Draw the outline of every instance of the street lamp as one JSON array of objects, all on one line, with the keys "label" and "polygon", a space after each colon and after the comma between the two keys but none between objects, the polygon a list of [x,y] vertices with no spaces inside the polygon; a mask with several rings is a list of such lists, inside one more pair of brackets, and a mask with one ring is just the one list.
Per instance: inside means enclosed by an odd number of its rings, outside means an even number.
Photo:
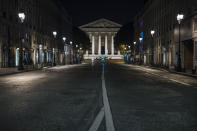
[{"label": "street lamp", "polygon": [[151,31],[152,38],[154,36],[155,32],[156,31],[152,30]]},{"label": "street lamp", "polygon": [[24,23],[25,18],[25,16],[26,18],[25,13],[18,13],[18,16],[22,24],[23,23]]},{"label": "street lamp", "polygon": [[139,39],[141,43],[143,39],[140,37]]},{"label": "street lamp", "polygon": [[[142,57],[141,59],[142,55],[142,49],[143,49],[141,45],[139,43],[139,47],[140,57],[140,65],[142,62]],[[140,43],[142,43],[143,38],[141,36],[139,39]]]},{"label": "street lamp", "polygon": [[[53,48],[53,59],[55,60],[53,61],[53,66],[56,66],[56,58],[55,58],[55,47]],[[54,43],[56,43],[56,40],[55,39],[57,37],[57,32],[56,31],[53,31],[54,40],[55,40],[55,42]],[[55,45],[54,45],[55,46]]]},{"label": "street lamp", "polygon": [[[19,59],[19,63],[18,70],[24,70],[23,63],[23,48],[24,38],[21,38],[23,39],[19,38],[21,39],[20,46],[19,53],[20,51],[19,55],[20,53]],[[21,12],[22,13],[18,13],[18,17],[19,17],[21,23],[23,24],[25,20],[25,13]],[[21,34],[20,36],[21,37]]]},{"label": "street lamp", "polygon": [[136,41],[133,42],[134,46],[134,61],[135,63],[136,51],[136,46],[135,48],[136,44]]},{"label": "street lamp", "polygon": [[151,64],[153,67],[154,63],[154,37],[155,31],[153,30],[151,30],[152,42],[152,53]]},{"label": "street lamp", "polygon": [[[64,46],[64,52],[65,50],[64,57],[64,61],[63,59],[64,65],[68,62],[66,62],[67,58],[66,59],[67,55],[67,48],[66,43]],[[62,39],[64,43],[66,42],[66,37],[63,37]]]},{"label": "street lamp", "polygon": [[181,21],[183,20],[184,16],[183,14],[179,14],[177,15],[177,19],[179,26],[179,46],[178,50],[179,48],[178,52],[178,56],[177,67],[177,71],[181,72],[182,69],[181,64],[181,50],[180,52],[181,48],[180,50],[181,46],[180,43],[181,45],[181,33],[180,35]]},{"label": "street lamp", "polygon": [[66,41],[66,37],[64,37],[62,38],[65,43]]},{"label": "street lamp", "polygon": [[70,64],[72,64],[72,46],[73,42],[71,40],[70,42]]},{"label": "street lamp", "polygon": [[56,30],[55,32],[54,30],[53,33],[54,38],[56,38],[57,34]]}]

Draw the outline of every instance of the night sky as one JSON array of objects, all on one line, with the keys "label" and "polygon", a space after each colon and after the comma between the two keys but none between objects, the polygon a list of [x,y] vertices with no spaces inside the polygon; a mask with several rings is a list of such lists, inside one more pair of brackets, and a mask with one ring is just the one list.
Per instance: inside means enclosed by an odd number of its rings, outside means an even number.
[{"label": "night sky", "polygon": [[73,24],[76,26],[80,26],[101,18],[105,18],[116,22],[121,24],[125,24],[132,21],[137,12],[141,9],[144,3],[144,0],[69,0],[71,1],[66,0],[62,0],[66,9],[72,17],[73,19]]}]

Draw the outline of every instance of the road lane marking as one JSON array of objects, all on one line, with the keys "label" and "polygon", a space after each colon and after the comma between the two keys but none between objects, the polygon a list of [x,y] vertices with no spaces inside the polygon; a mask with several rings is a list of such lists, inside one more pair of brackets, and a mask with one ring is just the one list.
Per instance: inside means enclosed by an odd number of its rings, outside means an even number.
[{"label": "road lane marking", "polygon": [[106,127],[107,131],[115,131],[113,120],[113,119],[110,107],[109,102],[107,95],[106,85],[105,81],[104,70],[105,72],[104,68],[104,64],[103,64],[102,79],[102,83],[103,97],[104,108],[105,116]]},{"label": "road lane marking", "polygon": [[193,85],[183,82],[173,79],[171,79],[166,76],[162,76],[158,74],[153,73],[146,71],[149,69],[145,69],[141,67],[138,68],[140,68],[147,73],[157,76],[160,76],[158,77],[164,78],[177,83],[188,86],[192,86]]},{"label": "road lane marking", "polygon": [[105,114],[104,112],[104,108],[105,107],[101,108],[100,112],[98,114],[95,119],[93,123],[89,129],[88,131],[97,131],[99,128],[103,119]]},{"label": "road lane marking", "polygon": [[177,83],[178,83],[188,86],[192,86],[192,85],[182,82],[172,79],[168,79]]},{"label": "road lane marking", "polygon": [[[140,69],[145,72],[153,75],[158,76],[162,78],[164,78],[177,83],[187,86],[191,86],[193,85],[183,82],[173,79],[168,78],[170,77],[165,76],[161,76],[161,75],[149,72],[148,73],[149,70],[139,66],[136,67],[138,68],[134,67],[137,69]],[[153,71],[155,70],[150,69]],[[197,87],[193,87],[196,88],[197,88]],[[132,67],[131,65],[130,67]]]},{"label": "road lane marking", "polygon": [[[164,78],[177,83],[188,86],[193,86],[187,83],[183,82],[173,79],[167,78],[169,77],[159,75],[154,73],[150,73],[150,74],[161,77],[162,78]],[[145,72],[148,73],[150,72]]]},{"label": "road lane marking", "polygon": [[102,108],[101,109],[97,116],[96,117],[93,123],[89,129],[88,131],[97,131],[99,128],[101,124],[104,117],[105,115],[105,119],[106,129],[108,131],[115,131],[113,120],[113,119],[110,107],[109,102],[107,95],[106,85],[105,83],[104,68],[104,64],[102,64],[102,74],[101,78],[102,82],[102,89],[103,101],[104,107]]}]

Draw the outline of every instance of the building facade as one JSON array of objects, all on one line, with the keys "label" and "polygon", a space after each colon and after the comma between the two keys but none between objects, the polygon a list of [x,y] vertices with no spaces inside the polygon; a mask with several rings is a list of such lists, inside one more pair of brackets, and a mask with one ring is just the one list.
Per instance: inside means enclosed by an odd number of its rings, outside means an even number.
[{"label": "building facade", "polygon": [[[70,17],[65,10],[61,5],[61,3],[57,0],[56,1],[52,0],[1,0],[0,3],[0,67],[3,68],[11,67],[15,67],[19,66],[20,49],[22,49],[23,63],[24,66],[29,66],[34,68],[38,68],[51,65],[54,61],[58,64],[64,64],[67,56],[69,51],[66,52],[65,47],[69,48],[70,47],[67,43],[72,39],[72,21]],[[25,19],[23,23],[21,23],[18,17],[18,13],[22,12],[25,14]],[[65,42],[61,39],[64,35],[67,39]],[[53,35],[53,31],[57,32],[56,39]]]},{"label": "building facade", "polygon": [[93,59],[100,58],[102,55],[110,59],[122,59],[122,57],[120,54],[120,52],[115,50],[114,45],[114,39],[117,33],[120,29],[122,26],[119,24],[106,19],[101,19],[97,20],[88,24],[78,27],[85,32],[86,32],[89,37],[92,44],[91,50],[85,52],[87,53],[84,55],[84,59]]},{"label": "building facade", "polygon": [[[134,25],[135,31],[134,41],[138,42],[137,43],[138,52],[138,57],[140,56],[144,64],[153,64],[156,66],[162,66],[172,68],[177,68],[179,48],[179,24],[177,20],[177,14],[183,14],[185,18],[181,21],[180,28],[180,40],[181,42],[180,47],[181,63],[183,71],[192,71],[196,70],[197,61],[196,56],[197,56],[196,39],[196,28],[197,24],[196,20],[197,14],[197,1],[191,0],[181,0],[183,1],[175,0],[148,0],[143,9],[139,12],[135,19]],[[151,36],[151,30],[155,32]]]}]

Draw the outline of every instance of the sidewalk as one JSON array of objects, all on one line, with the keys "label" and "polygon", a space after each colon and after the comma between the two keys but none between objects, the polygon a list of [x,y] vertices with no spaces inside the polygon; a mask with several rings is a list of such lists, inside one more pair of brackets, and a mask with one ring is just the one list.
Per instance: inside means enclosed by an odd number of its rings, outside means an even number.
[{"label": "sidewalk", "polygon": [[39,69],[27,69],[20,71],[19,72],[18,68],[0,68],[0,76],[8,75],[20,73],[25,72],[37,70]]},{"label": "sidewalk", "polygon": [[184,72],[180,72],[174,71],[176,70],[162,68],[149,66],[143,66],[146,67],[159,70],[165,71],[176,74],[187,76],[195,78],[197,78],[197,75],[195,74]]},{"label": "sidewalk", "polygon": [[[53,69],[57,69],[55,68],[62,69],[59,67],[65,67],[66,66],[70,67],[72,65],[59,65],[55,66],[49,66],[41,68],[26,68],[23,70],[19,71],[18,68],[0,68],[0,76],[10,75],[20,73],[34,71],[40,70]],[[79,64],[74,64],[77,65],[81,65]]]},{"label": "sidewalk", "polygon": [[139,70],[147,73],[143,74],[146,76],[148,73],[151,77],[149,78],[152,78],[152,75],[158,77],[163,78],[161,79],[166,79],[170,81],[174,81],[173,82],[188,86],[192,86],[196,88],[197,88],[197,82],[196,80],[197,76],[195,75],[194,75],[187,73],[182,73],[174,71],[173,71],[166,69],[154,67],[149,66],[139,65],[125,64],[125,66],[132,68],[130,69]]}]

